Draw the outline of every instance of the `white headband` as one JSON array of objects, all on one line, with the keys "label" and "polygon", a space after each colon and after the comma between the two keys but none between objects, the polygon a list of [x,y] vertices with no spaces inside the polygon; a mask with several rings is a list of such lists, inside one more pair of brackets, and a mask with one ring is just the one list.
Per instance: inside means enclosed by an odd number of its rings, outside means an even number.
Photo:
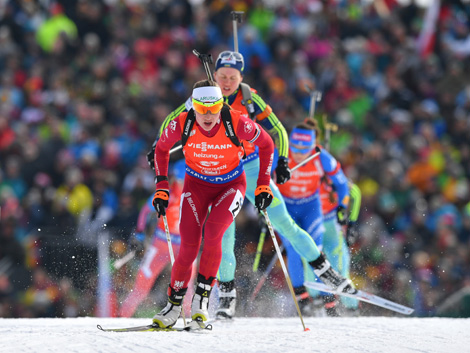
[{"label": "white headband", "polygon": [[212,103],[218,101],[223,98],[222,93],[220,88],[215,86],[206,86],[204,87],[200,87],[193,89],[192,98],[203,103]]}]

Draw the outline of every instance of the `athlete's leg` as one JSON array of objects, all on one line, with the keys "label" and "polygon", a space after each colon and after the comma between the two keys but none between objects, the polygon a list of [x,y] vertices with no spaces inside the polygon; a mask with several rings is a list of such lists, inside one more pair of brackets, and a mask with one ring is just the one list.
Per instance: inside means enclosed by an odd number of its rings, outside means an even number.
[{"label": "athlete's leg", "polygon": [[[310,237],[314,240],[320,251],[322,248],[324,229],[322,220],[321,207],[319,197],[315,197],[307,203],[300,205],[287,205],[288,212],[292,215],[294,220],[304,229],[308,232]],[[305,269],[314,272],[308,264],[307,260],[302,261],[299,256],[300,263],[296,266],[297,275],[296,273],[295,276],[301,276],[301,281],[300,285],[303,286],[304,281],[306,280],[306,274]],[[291,274],[292,277],[295,274]]]},{"label": "athlete's leg", "polygon": [[[299,227],[290,216],[288,212],[283,198],[274,182],[271,181],[270,185],[274,198],[271,204],[267,209],[268,215],[274,228],[287,239],[289,240],[293,248],[303,257],[309,262],[316,259],[320,256],[320,251],[315,243],[306,231]],[[259,168],[259,162],[258,158],[244,164],[246,176],[247,174],[247,189],[246,196],[251,203],[254,204],[254,192],[256,188],[256,184]]]},{"label": "athlete's leg", "polygon": [[210,204],[213,191],[204,184],[198,181],[196,178],[186,175],[182,192],[180,207],[180,229],[181,243],[179,252],[172,269],[171,280],[171,287],[177,291],[181,288],[187,288],[191,275],[191,267],[199,252],[202,236],[202,229]]},{"label": "athlete's leg", "polygon": [[191,301],[195,292],[196,278],[197,278],[198,270],[198,263],[197,259],[196,259],[193,264],[192,268],[190,281],[189,281],[185,299],[183,302],[183,306],[185,315],[186,315],[191,312]]},{"label": "athlete's leg", "polygon": [[[330,262],[332,267],[340,273],[344,278],[350,278],[349,273],[349,251],[343,235],[342,230],[336,219],[336,212],[332,212],[327,215],[325,215],[324,220],[325,231],[323,239],[323,251]],[[357,308],[358,302],[356,299],[343,296],[339,298],[346,308]],[[313,281],[318,280],[312,270],[308,269],[306,273],[306,281]],[[311,296],[314,297],[320,293],[312,289],[308,289]],[[325,296],[327,293],[321,293]]]},{"label": "athlete's leg", "polygon": [[[350,278],[349,268],[350,270],[350,260],[349,249],[344,238],[342,229],[340,225],[337,221],[335,212],[332,212],[325,216],[325,222],[324,222],[326,230],[324,238],[324,245],[323,249],[333,268],[334,268],[342,275],[346,278]],[[341,301],[346,308],[356,309],[358,306],[358,300],[349,297],[341,296]]]},{"label": "athlete's leg", "polygon": [[208,311],[209,303],[209,299],[213,284],[221,262],[222,256],[222,239],[225,231],[233,222],[236,216],[241,209],[245,195],[246,185],[245,177],[244,175],[224,186],[218,186],[219,192],[212,201],[212,205],[210,213],[206,221],[204,229],[204,244],[200,260],[196,291],[192,301],[191,312],[191,316],[193,320],[200,319],[204,321],[208,319],[209,315]]},{"label": "athlete's leg", "polygon": [[[324,218],[323,223],[325,231],[323,235],[322,250],[330,262],[332,267],[339,272],[344,276],[343,272],[340,269],[339,259],[337,246],[338,246],[337,236],[336,233],[336,229],[332,223],[332,220],[328,218]],[[310,266],[305,266],[305,281],[311,282],[318,281],[318,277],[316,276],[313,270]],[[320,292],[311,288],[307,288],[308,291],[311,297],[315,298],[321,295],[326,295],[327,293]]]},{"label": "athlete's leg", "polygon": [[237,291],[235,285],[235,280],[236,260],[234,248],[235,248],[235,222],[232,223],[225,232],[222,239],[222,257],[218,273],[219,302],[216,312],[216,316],[219,318],[225,318],[230,319],[235,315]]},{"label": "athlete's leg", "polygon": [[343,247],[344,239],[339,225],[336,220],[336,215],[334,211],[326,215],[324,219],[325,232],[323,240],[323,250],[325,254],[329,260],[333,268],[334,268],[345,277],[348,275],[345,268],[343,260]]},{"label": "athlete's leg", "polygon": [[[309,264],[321,278],[324,283],[332,287],[348,292],[355,292],[351,286],[350,281],[343,277],[334,270],[327,259],[321,253],[314,240],[307,233],[294,223],[287,213],[284,200],[274,182],[270,182],[270,186],[274,195],[274,199],[267,211],[274,227],[286,237],[291,243],[294,248]],[[258,159],[245,163],[245,173],[249,176],[247,182],[248,186],[247,197],[254,205],[254,189],[256,185],[253,186],[253,176],[257,175],[259,168],[255,163],[259,163]],[[321,215],[321,207],[318,207],[319,211]],[[281,205],[283,207],[275,209]],[[273,210],[279,211],[273,213]],[[320,216],[320,223],[322,222]]]},{"label": "athlete's leg", "polygon": [[231,318],[235,315],[236,299],[235,276],[236,267],[235,244],[236,239],[235,238],[235,221],[233,221],[224,233],[222,240],[222,257],[218,272],[219,298],[219,306],[217,309],[216,314],[218,317]]},{"label": "athlete's leg", "polygon": [[231,222],[233,223],[228,227],[223,236],[222,243],[222,260],[219,269],[218,278],[220,282],[229,282],[234,280],[236,267],[236,260],[234,248],[235,248],[235,222]]},{"label": "athlete's leg", "polygon": [[[210,206],[213,205],[211,215],[217,216],[221,214],[217,209],[217,204],[227,206],[220,196],[221,187],[204,183],[193,177],[186,175],[182,192],[180,207],[180,228],[181,244],[179,253],[173,266],[170,285],[168,291],[168,302],[166,307],[153,317],[153,322],[161,327],[169,327],[175,324],[182,310],[182,304],[190,284],[191,268],[198,254],[201,242],[203,225]],[[224,226],[217,234],[212,228],[209,221],[209,228],[205,227],[205,243],[203,252],[201,257],[200,272],[197,277],[197,283],[191,306],[191,317],[195,319],[200,318],[205,321],[208,316],[208,303],[209,297],[221,257],[221,240],[223,233],[233,220],[234,216],[226,209],[226,214],[220,218]],[[243,193],[246,187],[244,174],[242,180]],[[240,196],[239,209],[243,200],[243,195]],[[218,243],[219,249],[215,249],[214,243]]]},{"label": "athlete's leg", "polygon": [[[349,278],[350,278],[350,252],[349,248],[346,243],[346,242],[343,237],[343,258],[344,270],[346,274],[344,277]],[[353,309],[354,310],[358,308],[359,301],[353,298],[341,296],[341,301],[344,306],[349,309]]]},{"label": "athlete's leg", "polygon": [[205,224],[204,245],[200,262],[199,273],[206,277],[215,277],[219,268],[222,256],[222,238],[227,228],[231,225],[242,206],[246,188],[246,182],[244,176],[237,179],[225,188],[219,190],[219,195],[213,201],[210,213]]}]

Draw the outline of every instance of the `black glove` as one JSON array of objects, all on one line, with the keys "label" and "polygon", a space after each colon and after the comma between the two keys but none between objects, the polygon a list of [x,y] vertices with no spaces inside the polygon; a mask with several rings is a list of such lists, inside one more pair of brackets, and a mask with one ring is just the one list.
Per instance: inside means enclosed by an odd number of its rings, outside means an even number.
[{"label": "black glove", "polygon": [[291,177],[291,171],[288,165],[288,159],[284,157],[279,157],[278,160],[277,166],[275,170],[276,176],[276,182],[279,184],[283,184],[287,182]]},{"label": "black glove", "polygon": [[155,164],[154,166],[155,161],[154,159],[155,149],[157,141],[154,141],[154,142],[151,149],[147,154],[147,160],[149,165],[152,170],[155,170]]},{"label": "black glove", "polygon": [[260,212],[268,207],[271,203],[273,199],[273,195],[271,190],[269,186],[259,186],[255,191],[255,206],[258,210]]},{"label": "black glove", "polygon": [[341,225],[345,225],[346,224],[348,220],[347,213],[347,209],[344,207],[340,205],[339,205],[336,210],[337,219],[339,224]]},{"label": "black glove", "polygon": [[350,222],[347,228],[346,237],[346,242],[348,246],[349,247],[356,243],[357,240],[359,236],[359,233],[357,223],[354,223]]},{"label": "black glove", "polygon": [[156,191],[152,202],[155,209],[159,218],[161,217],[159,216],[166,216],[166,208],[168,207],[169,201],[169,194],[168,190],[158,189]]}]

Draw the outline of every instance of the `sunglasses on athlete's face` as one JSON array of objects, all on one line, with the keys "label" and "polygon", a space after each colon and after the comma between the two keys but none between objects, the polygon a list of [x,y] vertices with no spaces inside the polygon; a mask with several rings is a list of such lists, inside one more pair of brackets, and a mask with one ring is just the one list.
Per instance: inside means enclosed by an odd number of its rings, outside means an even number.
[{"label": "sunglasses on athlete's face", "polygon": [[220,112],[223,106],[223,101],[221,98],[220,100],[213,103],[206,103],[200,102],[194,99],[192,101],[193,105],[193,109],[200,114],[205,115],[209,113],[212,114],[216,114]]}]

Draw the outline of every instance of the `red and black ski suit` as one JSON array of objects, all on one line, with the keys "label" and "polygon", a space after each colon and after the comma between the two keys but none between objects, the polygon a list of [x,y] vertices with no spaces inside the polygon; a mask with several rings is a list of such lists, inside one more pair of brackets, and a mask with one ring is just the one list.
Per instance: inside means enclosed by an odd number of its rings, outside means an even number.
[{"label": "red and black ski suit", "polygon": [[[227,136],[220,118],[218,122],[210,132],[204,130],[195,122],[183,149],[186,165],[186,174],[180,202],[180,226],[181,243],[180,250],[173,266],[170,286],[177,291],[188,286],[191,274],[191,267],[198,254],[202,238],[202,231],[204,225],[204,245],[200,260],[199,273],[207,279],[216,276],[222,258],[222,236],[240,210],[245,196],[246,182],[242,161],[244,153],[242,146],[236,146]],[[239,111],[231,110],[230,112],[235,133],[241,142],[246,141],[252,142],[259,147],[260,170],[257,182],[258,186],[269,186],[274,146],[271,138],[261,127]],[[182,139],[182,130],[188,113],[184,112],[171,122],[163,132],[155,147],[155,170],[157,176],[166,176],[168,171],[169,153],[174,144]],[[156,189],[168,189],[168,181],[161,181],[156,185]]]}]

